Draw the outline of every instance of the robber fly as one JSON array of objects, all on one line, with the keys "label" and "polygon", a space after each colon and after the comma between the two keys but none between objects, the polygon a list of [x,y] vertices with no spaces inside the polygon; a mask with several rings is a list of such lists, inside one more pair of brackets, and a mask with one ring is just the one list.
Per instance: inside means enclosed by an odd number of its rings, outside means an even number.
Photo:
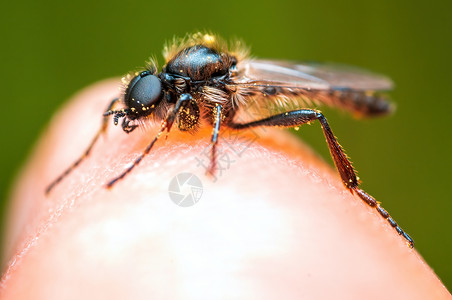
[{"label": "robber fly", "polygon": [[[207,173],[214,174],[216,167],[216,155],[220,127],[225,127],[235,130],[242,130],[260,126],[295,127],[315,121],[319,121],[326,139],[331,155],[345,187],[357,195],[370,206],[375,208],[384,219],[413,247],[414,243],[408,234],[404,232],[375,199],[360,188],[358,179],[349,159],[335,137],[325,117],[319,110],[298,108],[309,103],[322,104],[347,110],[359,115],[371,117],[389,113],[392,107],[382,92],[392,89],[392,82],[387,78],[358,69],[334,64],[298,63],[282,61],[249,59],[241,43],[231,47],[214,35],[199,33],[165,46],[164,54],[166,62],[160,73],[155,60],[151,60],[143,71],[124,77],[124,91],[119,98],[113,99],[103,115],[102,125],[87,149],[68,169],[48,186],[46,193],[50,192],[56,185],[87,157],[100,135],[106,131],[109,115],[116,126],[122,118],[122,129],[128,134],[140,125],[142,120],[151,119],[161,122],[159,131],[142,153],[127,169],[106,184],[110,188],[132,171],[151,150],[163,133],[175,127],[182,131],[193,132],[204,122],[212,126],[210,165]],[[263,110],[271,106],[279,107],[282,112],[247,122],[239,122],[236,117],[240,111],[252,105],[259,107]],[[297,109],[287,109],[294,104]]]}]

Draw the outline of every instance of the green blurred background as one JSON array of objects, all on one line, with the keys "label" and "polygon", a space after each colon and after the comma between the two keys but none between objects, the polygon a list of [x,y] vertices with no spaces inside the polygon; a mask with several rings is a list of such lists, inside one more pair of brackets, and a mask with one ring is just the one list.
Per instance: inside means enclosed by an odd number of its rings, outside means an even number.
[{"label": "green blurred background", "polygon": [[[1,28],[2,90],[1,162],[0,181],[2,208],[6,207],[9,186],[49,119],[62,103],[80,89],[98,80],[123,74],[142,65],[151,54],[160,55],[164,42],[176,35],[180,36],[199,29],[208,29],[226,38],[241,37],[252,49],[253,55],[261,57],[342,62],[360,66],[391,76],[397,85],[392,95],[397,105],[397,114],[387,118],[363,121],[355,120],[344,113],[328,109],[324,110],[336,134],[352,159],[363,181],[364,188],[376,197],[414,239],[418,250],[447,286],[452,287],[452,260],[450,175],[451,169],[450,149],[451,145],[450,123],[452,75],[451,53],[452,21],[452,1],[327,1],[292,1],[288,0],[252,2],[238,1],[157,1],[79,1],[73,2],[25,0],[3,3],[0,21]],[[300,129],[299,135],[331,163],[321,129],[316,125]]]}]

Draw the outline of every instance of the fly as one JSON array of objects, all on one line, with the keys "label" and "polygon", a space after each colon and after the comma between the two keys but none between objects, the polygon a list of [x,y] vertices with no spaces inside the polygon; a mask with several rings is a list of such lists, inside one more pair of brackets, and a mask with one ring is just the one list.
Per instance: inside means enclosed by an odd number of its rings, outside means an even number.
[{"label": "fly", "polygon": [[[112,116],[114,125],[118,125],[120,119],[123,131],[130,133],[140,125],[140,121],[149,119],[161,122],[158,132],[141,154],[127,169],[107,183],[107,188],[111,188],[133,170],[150,151],[164,132],[169,132],[175,126],[181,131],[194,132],[204,122],[212,126],[210,163],[207,172],[213,175],[217,167],[217,149],[220,127],[225,127],[235,130],[243,130],[261,126],[280,127],[296,127],[315,121],[320,122],[325,137],[333,160],[345,187],[374,209],[413,247],[414,243],[408,234],[404,232],[374,198],[359,187],[359,181],[349,159],[335,137],[324,115],[319,110],[299,108],[314,103],[340,108],[362,116],[371,117],[390,113],[393,107],[383,94],[392,88],[392,82],[385,77],[359,69],[336,64],[298,63],[284,61],[251,59],[247,57],[247,52],[239,43],[234,47],[229,47],[216,36],[199,33],[166,46],[164,52],[166,63],[159,73],[155,60],[151,60],[143,71],[124,77],[124,91],[120,97],[112,100],[104,113],[101,127],[82,156],[46,188],[46,195],[65,177],[88,156],[98,139],[106,130],[109,117]],[[250,106],[256,107],[264,117],[246,122],[237,121],[236,115]],[[280,111],[270,115],[267,111]]]}]

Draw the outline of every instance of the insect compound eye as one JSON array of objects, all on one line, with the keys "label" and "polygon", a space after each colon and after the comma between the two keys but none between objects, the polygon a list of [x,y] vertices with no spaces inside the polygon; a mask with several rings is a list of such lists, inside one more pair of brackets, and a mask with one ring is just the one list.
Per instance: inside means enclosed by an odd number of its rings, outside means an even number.
[{"label": "insect compound eye", "polygon": [[133,78],[130,82],[126,90],[124,99],[127,106],[131,111],[131,113],[134,113],[138,115],[146,115],[150,114],[153,110],[154,106],[157,105],[161,98],[162,92],[162,86],[160,80],[157,76],[151,74],[147,70],[138,75]]}]

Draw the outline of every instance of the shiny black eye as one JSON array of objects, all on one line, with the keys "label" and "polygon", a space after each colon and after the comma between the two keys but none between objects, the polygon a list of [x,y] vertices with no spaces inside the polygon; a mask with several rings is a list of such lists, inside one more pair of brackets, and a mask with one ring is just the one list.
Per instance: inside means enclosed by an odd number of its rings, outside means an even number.
[{"label": "shiny black eye", "polygon": [[160,80],[157,76],[153,75],[148,71],[144,71],[138,75],[133,78],[130,82],[127,88],[125,93],[124,100],[126,105],[130,110],[131,114],[142,115],[146,115],[150,114],[161,99],[162,91],[162,86]]}]

